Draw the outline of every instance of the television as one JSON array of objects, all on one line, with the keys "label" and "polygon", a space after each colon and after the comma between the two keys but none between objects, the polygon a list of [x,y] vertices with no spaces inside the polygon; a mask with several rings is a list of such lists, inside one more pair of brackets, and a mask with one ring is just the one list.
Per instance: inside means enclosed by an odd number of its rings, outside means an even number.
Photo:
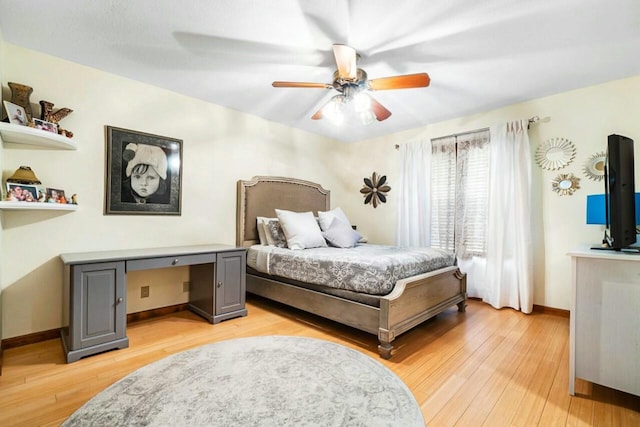
[{"label": "television", "polygon": [[634,168],[634,153],[633,140],[624,136],[613,134],[608,136],[605,170],[605,204],[607,223],[609,233],[606,237],[606,243],[610,249],[621,250],[636,243],[635,183]]}]

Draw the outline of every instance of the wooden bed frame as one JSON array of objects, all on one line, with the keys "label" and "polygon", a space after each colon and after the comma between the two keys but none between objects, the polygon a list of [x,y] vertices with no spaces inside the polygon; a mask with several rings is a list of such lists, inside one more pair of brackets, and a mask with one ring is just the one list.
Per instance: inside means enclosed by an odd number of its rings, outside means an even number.
[{"label": "wooden bed frame", "polygon": [[[247,274],[246,281],[248,292],[268,298],[373,334],[378,335],[380,356],[385,359],[391,358],[392,342],[397,336],[456,304],[459,312],[464,312],[466,307],[466,275],[454,266],[399,280],[390,294],[380,297],[380,308],[376,307],[255,275]],[[237,222],[236,245],[246,247],[259,243],[256,222],[256,216],[275,217],[275,208],[300,212],[311,211],[330,211],[330,192],[313,182],[281,177],[257,176],[248,181],[240,180],[237,184]]]}]

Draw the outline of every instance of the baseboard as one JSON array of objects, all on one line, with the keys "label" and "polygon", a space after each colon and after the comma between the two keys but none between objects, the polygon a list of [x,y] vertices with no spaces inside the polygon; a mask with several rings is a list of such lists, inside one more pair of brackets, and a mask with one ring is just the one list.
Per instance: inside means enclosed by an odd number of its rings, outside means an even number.
[{"label": "baseboard", "polygon": [[[60,338],[60,328],[4,339],[1,342],[1,351],[8,349],[36,343],[48,340]],[[127,315],[127,323],[131,323],[187,310],[187,303],[164,307],[157,308],[135,313],[131,313]]]},{"label": "baseboard", "polygon": [[130,323],[149,319],[151,318],[163,316],[178,312],[188,310],[188,304],[186,303],[157,308],[143,311],[135,313],[131,313],[127,315],[127,323]]},{"label": "baseboard", "polygon": [[40,342],[48,340],[55,339],[60,337],[60,329],[51,329],[53,330],[42,331],[30,334],[4,339],[2,341],[2,349],[5,350],[26,345]]},{"label": "baseboard", "polygon": [[[543,306],[544,305],[539,305],[533,304],[533,312],[558,316],[568,318],[570,317],[570,311],[568,310],[561,309]],[[477,297],[468,297],[469,300],[482,301],[482,299]]]},{"label": "baseboard", "polygon": [[533,304],[533,312],[545,314],[554,315],[567,318],[570,318],[570,310],[556,308]]},{"label": "baseboard", "polygon": [[[60,337],[60,328],[51,330],[43,331],[21,336],[3,339],[1,344],[0,351],[8,349],[36,343],[52,339],[56,339]],[[135,313],[131,313],[127,315],[127,323],[131,323],[136,322],[187,310],[188,304],[184,303],[171,306],[157,308]],[[569,318],[571,312],[568,310],[554,308],[533,304],[533,312],[559,316]],[[481,301],[481,299],[476,297],[469,297],[470,300]]]}]

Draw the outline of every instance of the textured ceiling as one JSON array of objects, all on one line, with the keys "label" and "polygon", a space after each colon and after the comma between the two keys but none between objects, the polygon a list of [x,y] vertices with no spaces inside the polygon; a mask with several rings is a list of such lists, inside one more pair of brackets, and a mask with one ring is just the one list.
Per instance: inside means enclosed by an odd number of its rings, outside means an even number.
[{"label": "textured ceiling", "polygon": [[[63,0],[34,2],[11,0],[0,0],[0,27],[5,42],[43,52],[297,128],[347,142],[366,139],[590,85],[640,74],[640,0],[434,0],[430,1],[348,0],[297,1],[291,0],[195,0],[180,2],[173,0]],[[432,81],[428,88],[372,92],[373,96],[393,113],[388,120],[367,125],[347,124],[337,128],[326,121],[309,119],[336,91],[320,89],[272,88],[272,80],[331,83],[335,65],[331,47],[334,42],[352,45],[360,54],[359,66],[372,78],[427,71]]]}]

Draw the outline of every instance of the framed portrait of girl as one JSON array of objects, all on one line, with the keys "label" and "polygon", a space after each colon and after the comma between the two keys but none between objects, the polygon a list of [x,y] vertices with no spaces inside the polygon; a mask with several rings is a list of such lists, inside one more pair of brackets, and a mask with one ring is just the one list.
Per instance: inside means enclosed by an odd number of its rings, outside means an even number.
[{"label": "framed portrait of girl", "polygon": [[106,126],[106,141],[107,149],[105,214],[181,215],[181,190],[182,140],[144,133],[110,126]]}]

